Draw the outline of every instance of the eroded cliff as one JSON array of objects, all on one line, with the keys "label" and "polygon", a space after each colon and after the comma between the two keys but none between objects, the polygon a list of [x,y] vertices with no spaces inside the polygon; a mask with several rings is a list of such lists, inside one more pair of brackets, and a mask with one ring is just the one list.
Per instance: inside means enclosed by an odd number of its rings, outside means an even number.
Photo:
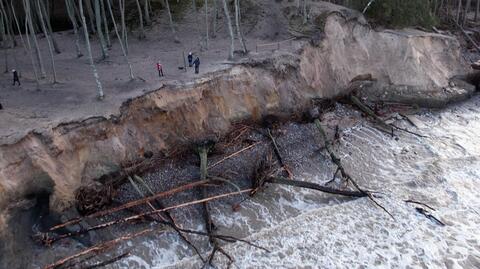
[{"label": "eroded cliff", "polygon": [[363,90],[368,97],[389,101],[415,102],[421,105],[444,106],[448,101],[466,97],[474,91],[473,86],[458,87],[450,78],[468,72],[462,63],[459,45],[455,38],[413,30],[397,31],[374,31],[359,17],[349,17],[340,12],[326,14],[318,12],[322,35],[318,42],[304,42],[301,50],[294,54],[274,54],[267,58],[259,59],[254,56],[223,71],[208,74],[193,83],[180,86],[167,86],[123,103],[119,114],[108,117],[97,117],[75,122],[65,123],[50,129],[31,133],[13,144],[0,145],[0,212],[4,210],[9,203],[38,192],[51,192],[51,207],[59,211],[73,203],[75,190],[94,179],[118,169],[121,163],[142,158],[145,150],[156,152],[166,152],[175,147],[182,147],[194,141],[213,135],[220,136],[226,133],[232,122],[243,120],[258,120],[267,114],[288,115],[299,113],[308,108],[312,99],[329,99],[345,94],[350,81],[359,75],[370,74],[375,80],[371,87]]}]

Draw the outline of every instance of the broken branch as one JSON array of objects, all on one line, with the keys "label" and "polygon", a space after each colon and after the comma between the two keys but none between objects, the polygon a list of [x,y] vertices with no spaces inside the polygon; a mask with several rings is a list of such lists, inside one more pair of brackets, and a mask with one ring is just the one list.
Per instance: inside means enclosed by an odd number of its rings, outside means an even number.
[{"label": "broken branch", "polygon": [[66,257],[44,267],[44,269],[52,269],[57,268],[62,265],[69,261],[79,257],[84,256],[91,253],[98,253],[114,246],[118,244],[123,241],[132,239],[152,232],[155,230],[150,228],[136,233],[127,235],[102,243],[93,246],[77,253],[73,255]]},{"label": "broken branch", "polygon": [[162,198],[197,187],[210,182],[209,180],[201,180],[184,185],[164,192],[158,193],[152,196],[129,202],[120,206],[105,210],[96,212],[83,217],[78,217],[57,225],[50,228],[49,231],[53,231],[64,227],[76,224],[80,222],[85,219],[101,217],[102,216],[114,213],[125,209],[144,204],[153,200]]}]

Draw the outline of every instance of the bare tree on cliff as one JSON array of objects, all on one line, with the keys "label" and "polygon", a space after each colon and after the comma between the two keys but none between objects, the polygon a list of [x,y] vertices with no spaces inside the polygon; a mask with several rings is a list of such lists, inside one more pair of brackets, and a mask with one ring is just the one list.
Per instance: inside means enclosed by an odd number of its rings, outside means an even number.
[{"label": "bare tree on cliff", "polygon": [[212,25],[212,38],[216,38],[217,26],[218,18],[218,14],[217,1],[219,0],[213,0],[213,8]]},{"label": "bare tree on cliff", "polygon": [[32,48],[28,35],[28,25],[27,21],[28,17],[26,15],[25,17],[26,21],[25,22],[25,38],[27,42],[25,43],[21,34],[22,32],[15,11],[15,9],[12,2],[10,2],[10,5],[12,9],[12,13],[16,23],[17,29],[22,39],[22,43],[24,44],[26,50],[27,50],[31,60],[33,72],[35,77],[37,89],[39,88],[39,78],[34,56],[33,55]]},{"label": "bare tree on cliff", "polygon": [[106,0],[107,2],[108,9],[112,20],[115,32],[121,48],[123,54],[126,60],[127,64],[129,68],[129,72],[130,78],[132,81],[134,78],[134,76],[131,63],[130,62],[126,51],[120,35],[119,32],[112,9],[111,5],[110,0]]},{"label": "bare tree on cliff", "polygon": [[[94,0],[95,21],[96,27],[97,35],[99,39],[102,55],[102,59],[104,59],[108,58],[107,46],[106,46],[104,34],[103,35],[102,22],[101,13],[99,0]],[[89,1],[91,0],[87,0],[87,2]]]},{"label": "bare tree on cliff", "polygon": [[138,37],[140,40],[145,38],[146,37],[144,27],[142,10],[140,5],[139,0],[135,0],[137,6],[139,17],[139,24],[140,32]]},{"label": "bare tree on cliff", "polygon": [[41,28],[46,38],[50,55],[51,65],[52,65],[53,81],[54,84],[57,83],[57,79],[55,65],[54,54],[54,50],[51,37],[48,33],[48,30],[46,26],[45,21],[44,15],[42,11],[42,6],[41,8],[40,0],[36,0],[36,4],[40,23]]},{"label": "bare tree on cliff", "polygon": [[61,52],[54,36],[53,33],[52,27],[50,21],[50,17],[44,4],[43,1],[41,1],[39,2],[40,6],[39,15],[41,11],[42,14],[43,12],[44,21],[46,22],[47,30],[48,35],[49,35],[55,51],[55,53],[60,54]]},{"label": "bare tree on cliff", "polygon": [[169,2],[169,0],[164,0],[166,6],[169,19],[170,27],[172,32],[174,36],[174,42],[176,43],[180,43],[180,42],[177,35],[173,21],[173,19],[171,13]]},{"label": "bare tree on cliff", "polygon": [[97,86],[98,93],[98,97],[100,100],[104,98],[104,95],[102,86],[93,58],[91,50],[87,27],[83,9],[83,1],[85,0],[80,0],[79,3],[79,7],[82,25],[85,37],[86,47],[88,55],[89,60]]},{"label": "bare tree on cliff", "polygon": [[122,41],[124,45],[126,53],[127,53],[128,56],[129,49],[128,46],[128,39],[126,26],[125,19],[125,0],[118,0],[119,5],[120,9],[121,18],[122,34]]},{"label": "bare tree on cliff", "polygon": [[235,9],[235,14],[236,26],[238,38],[242,47],[244,53],[247,53],[247,49],[240,26],[240,17],[241,13],[240,6],[240,0],[236,0],[234,1]]},{"label": "bare tree on cliff", "polygon": [[87,13],[88,13],[89,22],[91,27],[91,30],[93,34],[96,34],[96,30],[94,20],[94,14],[93,9],[91,4],[91,0],[87,0],[89,1],[85,1]]},{"label": "bare tree on cliff", "polygon": [[28,40],[30,37],[32,38],[35,51],[36,58],[39,65],[40,71],[40,78],[44,78],[46,77],[46,73],[44,67],[38,43],[32,21],[32,15],[30,7],[30,3],[29,0],[23,0],[24,10],[25,10],[26,30],[26,36]]},{"label": "bare tree on cliff", "polygon": [[209,30],[208,23],[209,25],[208,16],[208,0],[205,0],[204,2],[205,8],[205,12],[206,28],[206,48],[208,51],[209,45]]},{"label": "bare tree on cliff", "polygon": [[106,14],[104,0],[100,0],[101,14],[105,31],[106,43],[107,48],[111,48],[112,46],[111,44],[109,26],[107,20],[107,16]]},{"label": "bare tree on cliff", "polygon": [[468,12],[471,6],[471,0],[467,0],[465,7],[464,15],[462,25],[464,25],[465,26],[467,22],[468,16]]},{"label": "bare tree on cliff", "polygon": [[228,28],[231,41],[231,43],[228,58],[229,60],[233,60],[234,56],[234,36],[232,24],[229,12],[228,6],[226,0],[222,0],[223,4],[224,14],[225,12],[226,21]]},{"label": "bare tree on cliff", "polygon": [[72,24],[75,37],[75,45],[78,59],[79,58],[83,56],[83,55],[81,51],[79,42],[80,38],[79,34],[77,21],[75,16],[74,3],[70,2],[73,0],[65,0],[65,2],[67,13]]},{"label": "bare tree on cliff", "polygon": [[149,9],[150,9],[150,2],[149,0],[145,0],[144,3],[144,12],[146,25],[151,25],[151,21]]}]

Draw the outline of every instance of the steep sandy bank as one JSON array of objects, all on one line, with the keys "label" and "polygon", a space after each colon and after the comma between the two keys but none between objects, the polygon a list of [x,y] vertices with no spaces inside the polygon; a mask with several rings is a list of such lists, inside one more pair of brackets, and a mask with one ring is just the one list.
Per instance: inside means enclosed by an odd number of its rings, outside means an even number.
[{"label": "steep sandy bank", "polygon": [[29,194],[45,191],[52,191],[51,205],[55,209],[61,209],[71,204],[74,191],[83,184],[119,168],[122,163],[141,158],[144,151],[163,152],[212,135],[220,136],[228,130],[232,122],[246,119],[257,120],[268,114],[287,115],[303,112],[314,98],[332,98],[346,93],[346,87],[352,79],[359,75],[370,74],[376,79],[374,86],[368,89],[369,95],[388,101],[412,101],[425,105],[439,105],[460,97],[465,97],[473,92],[474,87],[458,88],[449,82],[451,77],[467,72],[461,60],[458,42],[450,37],[413,31],[373,31],[358,18],[352,19],[340,13],[330,13],[324,21],[324,34],[316,45],[306,44],[298,54],[282,54],[263,59],[251,59],[226,70],[209,74],[189,85],[182,87],[167,86],[124,103],[118,115],[91,118],[80,122],[65,123],[41,133],[32,132],[16,143],[0,145],[0,211],[10,202]]}]

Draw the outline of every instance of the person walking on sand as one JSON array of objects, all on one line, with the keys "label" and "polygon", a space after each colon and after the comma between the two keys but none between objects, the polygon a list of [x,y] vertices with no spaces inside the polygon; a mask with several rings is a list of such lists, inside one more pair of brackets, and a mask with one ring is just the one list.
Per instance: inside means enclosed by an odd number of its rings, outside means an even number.
[{"label": "person walking on sand", "polygon": [[192,52],[189,52],[188,57],[189,68],[190,67],[194,66],[193,65],[193,56]]},{"label": "person walking on sand", "polygon": [[158,61],[157,64],[156,64],[159,75],[159,77],[163,77],[164,76],[163,69],[162,63],[161,65]]},{"label": "person walking on sand", "polygon": [[21,85],[20,82],[19,78],[18,73],[15,69],[12,70],[13,76],[13,84],[14,86],[17,81],[18,83],[19,87]]},{"label": "person walking on sand", "polygon": [[195,61],[193,62],[195,69],[195,74],[199,74],[199,71],[200,61],[199,57],[196,57]]}]

